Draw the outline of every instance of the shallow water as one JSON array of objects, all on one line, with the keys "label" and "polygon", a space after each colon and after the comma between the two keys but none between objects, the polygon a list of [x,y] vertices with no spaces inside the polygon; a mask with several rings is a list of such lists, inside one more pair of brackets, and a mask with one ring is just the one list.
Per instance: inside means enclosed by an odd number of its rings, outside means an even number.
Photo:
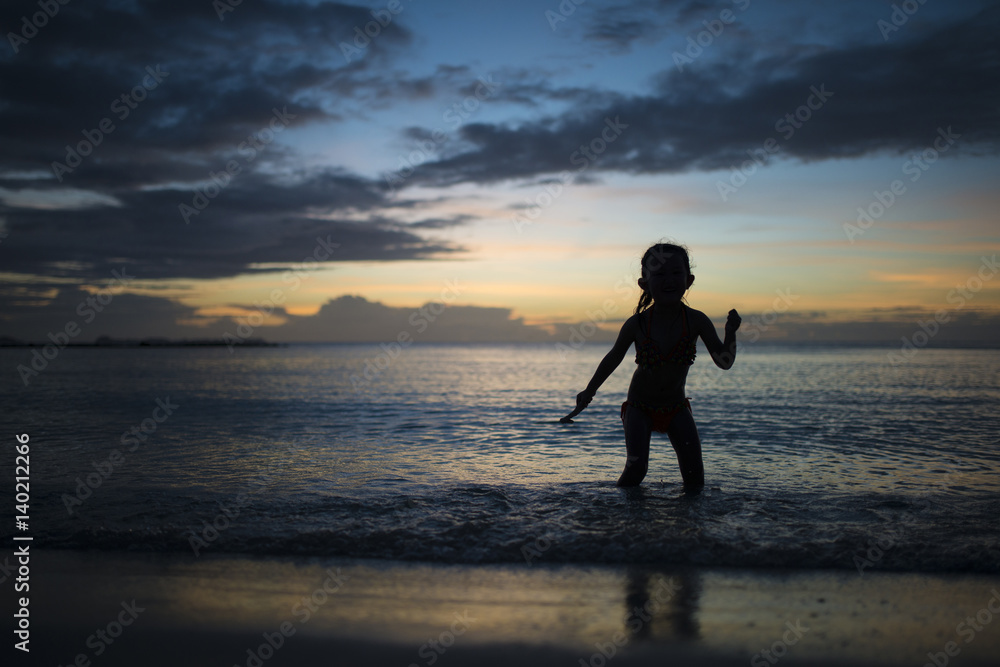
[{"label": "shallow water", "polygon": [[[629,356],[574,424],[558,424],[606,351],[599,345],[564,354],[550,345],[426,345],[407,348],[391,361],[377,345],[318,345],[271,348],[65,349],[26,389],[14,369],[31,358],[28,349],[0,349],[3,433],[31,435],[31,533],[39,544],[70,548],[323,555],[442,562],[647,563],[921,571],[1000,572],[1000,450],[1000,351],[923,349],[908,363],[892,367],[882,349],[751,347],[727,373],[714,367],[703,350],[689,376],[688,391],[703,442],[708,487],[700,497],[684,497],[670,443],[654,435],[649,475],[640,490],[624,491],[613,486],[625,459],[619,411],[633,366]],[[0,466],[7,480],[13,478],[13,448]],[[157,400],[176,407],[159,423]],[[136,426],[144,441],[123,436]]]}]

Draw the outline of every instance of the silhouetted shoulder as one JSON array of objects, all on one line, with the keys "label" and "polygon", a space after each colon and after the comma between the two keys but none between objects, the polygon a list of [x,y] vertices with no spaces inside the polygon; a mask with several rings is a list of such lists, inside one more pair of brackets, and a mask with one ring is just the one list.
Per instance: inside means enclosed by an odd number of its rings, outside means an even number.
[{"label": "silhouetted shoulder", "polygon": [[613,347],[612,351],[619,355],[623,355],[635,340],[638,329],[638,315],[632,315],[624,322],[617,339]]},{"label": "silhouetted shoulder", "polygon": [[627,318],[623,324],[622,330],[627,330],[625,329],[633,330],[637,327],[640,315],[634,314]]},{"label": "silhouetted shoulder", "polygon": [[689,308],[688,316],[692,332],[704,342],[710,353],[715,354],[721,350],[723,344],[718,335],[715,325],[709,317],[701,311]]},{"label": "silhouetted shoulder", "polygon": [[698,330],[705,326],[710,326],[714,327],[714,325],[709,317],[702,312],[693,308],[687,307],[689,323],[691,323],[692,327]]}]

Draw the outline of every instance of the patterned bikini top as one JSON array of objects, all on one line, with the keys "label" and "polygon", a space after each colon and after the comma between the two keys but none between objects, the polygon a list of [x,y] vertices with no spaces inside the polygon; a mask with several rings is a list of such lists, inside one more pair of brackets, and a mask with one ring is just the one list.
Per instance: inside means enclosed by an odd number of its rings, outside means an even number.
[{"label": "patterned bikini top", "polygon": [[652,309],[649,310],[649,316],[645,333],[645,339],[640,343],[636,343],[636,363],[643,369],[657,369],[671,364],[686,365],[693,365],[696,354],[696,337],[689,335],[689,328],[687,307],[682,304],[682,330],[681,337],[672,349],[666,354],[662,354],[651,336]]}]

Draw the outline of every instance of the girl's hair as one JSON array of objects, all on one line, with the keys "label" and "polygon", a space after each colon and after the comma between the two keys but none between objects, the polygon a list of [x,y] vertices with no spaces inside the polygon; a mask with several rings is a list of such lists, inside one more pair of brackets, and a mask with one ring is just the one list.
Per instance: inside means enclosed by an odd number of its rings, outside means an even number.
[{"label": "girl's hair", "polygon": [[[672,243],[657,243],[647,249],[642,258],[640,269],[641,277],[648,280],[650,262],[654,261],[660,263],[666,258],[678,253],[683,258],[687,272],[691,275],[691,264],[687,248],[681,245]],[[643,289],[634,313],[638,315],[653,304],[653,300],[647,289]]]}]

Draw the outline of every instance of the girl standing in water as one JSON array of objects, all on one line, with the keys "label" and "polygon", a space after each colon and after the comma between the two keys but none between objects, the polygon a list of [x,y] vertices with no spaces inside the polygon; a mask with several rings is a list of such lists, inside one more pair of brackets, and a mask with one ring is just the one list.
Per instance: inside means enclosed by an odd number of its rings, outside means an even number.
[{"label": "girl standing in water", "polygon": [[698,492],[705,483],[700,440],[685,391],[687,372],[695,358],[697,337],[701,338],[716,365],[723,369],[732,368],[737,350],[735,334],[742,321],[736,310],[729,311],[725,329],[725,341],[720,340],[712,322],[704,313],[690,308],[681,300],[694,281],[687,250],[678,244],[658,243],[649,248],[643,256],[638,284],[642,291],[635,313],[625,322],[613,347],[601,362],[586,389],[577,396],[577,408],[564,421],[583,410],[592,400],[597,390],[620,364],[631,345],[635,344],[637,366],[620,412],[625,434],[627,460],[617,486],[628,487],[639,485],[647,473],[651,431],[666,432],[676,453],[686,492]]}]

